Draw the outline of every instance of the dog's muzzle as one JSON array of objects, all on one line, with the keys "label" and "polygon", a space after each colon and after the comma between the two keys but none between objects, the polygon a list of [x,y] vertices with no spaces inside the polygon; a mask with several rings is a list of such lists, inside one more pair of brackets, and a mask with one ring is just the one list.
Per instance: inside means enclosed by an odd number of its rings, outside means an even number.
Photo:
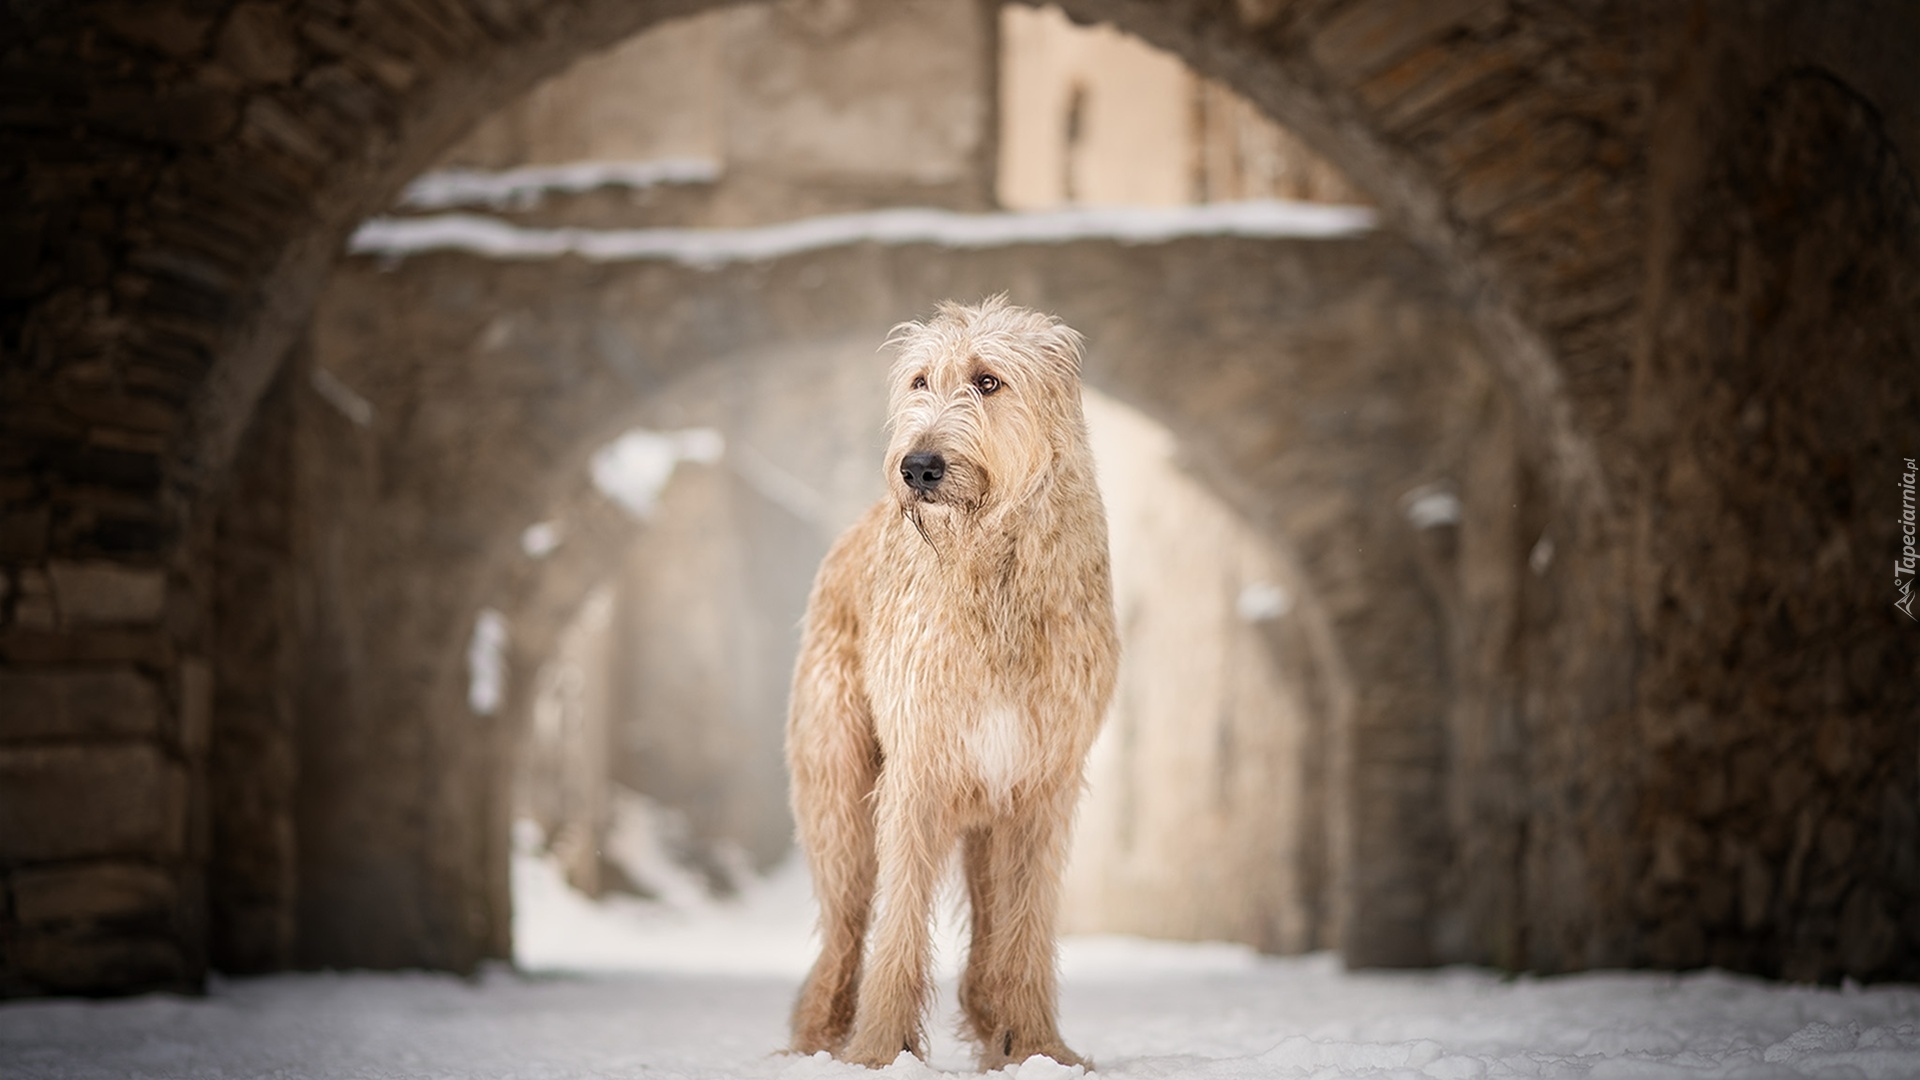
[{"label": "dog's muzzle", "polygon": [[930,494],[937,488],[946,474],[947,464],[944,456],[933,452],[916,452],[905,455],[901,460],[900,471],[903,480],[911,489],[924,494]]}]

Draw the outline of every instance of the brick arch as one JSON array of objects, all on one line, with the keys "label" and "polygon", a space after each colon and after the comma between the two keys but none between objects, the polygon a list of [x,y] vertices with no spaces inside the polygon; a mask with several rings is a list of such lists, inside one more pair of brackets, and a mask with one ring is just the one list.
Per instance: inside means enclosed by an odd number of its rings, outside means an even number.
[{"label": "brick arch", "polygon": [[1533,411],[1566,480],[1605,485],[1593,440],[1617,429],[1624,411],[1629,354],[1623,332],[1637,309],[1641,276],[1646,88],[1634,61],[1642,29],[1625,6],[1582,18],[1568,11],[1465,0],[1436,3],[1156,3],[1151,0],[1064,0],[1062,6],[1077,19],[1111,22],[1181,57],[1200,72],[1225,82],[1310,143],[1376,196],[1393,223],[1435,255],[1460,290],[1481,297],[1487,328],[1506,341],[1502,359],[1525,408]]},{"label": "brick arch", "polygon": [[[353,224],[379,209],[465,127],[580,56],[660,21],[736,0],[589,0],[537,5],[477,0],[363,5],[348,16],[297,0],[258,0],[234,6],[75,9],[18,27],[41,42],[37,56],[16,61],[17,78],[57,70],[68,91],[24,125],[28,148],[85,162],[68,170],[16,176],[16,234],[39,243],[38,266],[15,268],[11,333],[32,374],[19,389],[68,401],[79,426],[124,427],[167,443],[169,463],[142,462],[193,489],[216,481],[256,400]],[[1613,331],[1633,301],[1638,179],[1631,130],[1637,86],[1618,77],[1619,46],[1600,30],[1478,3],[1294,5],[1072,0],[1075,17],[1111,22],[1177,54],[1286,122],[1375,192],[1391,217],[1445,260],[1463,285],[1489,295],[1492,317],[1514,335],[1512,372],[1573,472],[1596,469],[1583,433],[1612,425],[1625,363]],[[59,356],[96,355],[115,373],[99,388],[55,370]]]}]

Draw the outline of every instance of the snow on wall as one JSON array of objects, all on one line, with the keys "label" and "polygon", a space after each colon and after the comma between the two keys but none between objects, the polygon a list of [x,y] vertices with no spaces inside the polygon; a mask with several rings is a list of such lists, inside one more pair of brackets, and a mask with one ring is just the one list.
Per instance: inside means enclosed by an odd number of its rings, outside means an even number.
[{"label": "snow on wall", "polygon": [[455,168],[431,171],[418,177],[404,189],[399,204],[402,208],[431,211],[465,207],[524,210],[538,206],[548,194],[577,194],[605,187],[623,187],[638,190],[665,184],[711,183],[718,179],[722,170],[717,162],[698,159],[668,159],[655,161],[609,162],[593,161],[547,166],[532,166],[501,171]]},{"label": "snow on wall", "polygon": [[370,402],[326,369],[317,367],[311,371],[310,382],[314,389],[339,412],[359,427],[370,427],[374,418],[374,408]]},{"label": "snow on wall", "polygon": [[928,244],[958,248],[984,248],[1026,243],[1058,243],[1101,239],[1132,243],[1162,242],[1186,236],[1221,235],[1254,238],[1337,238],[1373,229],[1377,216],[1367,208],[1274,200],[1168,207],[1083,207],[1031,212],[975,214],[912,208],[824,216],[754,228],[596,230],[579,228],[525,229],[482,216],[453,214],[416,218],[375,218],[364,223],[349,240],[349,253],[395,258],[434,251],[460,251],[502,259],[539,259],[571,255],[594,261],[669,260],[697,266],[772,259],[814,250],[864,243],[893,245]]},{"label": "snow on wall", "polygon": [[1417,529],[1423,530],[1444,526],[1457,525],[1462,521],[1463,504],[1456,494],[1440,485],[1428,484],[1411,490],[1402,496],[1400,504],[1407,521]]},{"label": "snow on wall", "polygon": [[508,642],[508,625],[505,616],[497,610],[489,607],[482,610],[476,618],[467,653],[469,673],[468,704],[474,715],[489,716],[497,712],[505,698],[506,685],[505,652]]},{"label": "snow on wall", "polygon": [[595,451],[589,467],[594,485],[638,521],[650,517],[662,490],[680,461],[713,465],[721,459],[726,448],[723,436],[711,427],[668,432],[655,432],[636,427]]},{"label": "snow on wall", "polygon": [[523,553],[532,559],[541,559],[555,551],[564,541],[564,530],[558,521],[541,521],[528,526],[522,531],[520,542]]}]

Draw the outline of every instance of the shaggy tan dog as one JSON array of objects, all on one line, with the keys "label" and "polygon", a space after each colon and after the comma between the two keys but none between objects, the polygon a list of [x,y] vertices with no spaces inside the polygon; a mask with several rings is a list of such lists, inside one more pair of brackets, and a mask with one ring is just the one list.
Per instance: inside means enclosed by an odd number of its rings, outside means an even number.
[{"label": "shaggy tan dog", "polygon": [[956,844],[962,848],[971,912],[971,942],[960,990],[966,1033],[978,1043],[983,1070],[1043,1054],[1063,1063],[1081,1063],[1056,1031],[1055,929],[1061,876],[1085,761],[1112,694],[1117,658],[1106,525],[1080,403],[1080,335],[1055,320],[995,298],[973,307],[944,303],[933,320],[895,328],[887,468],[891,492],[838,540],[821,567],[806,613],[786,735],[794,808],[821,909],[822,950],[793,1010],[793,1048],[878,1067],[908,1050],[924,1059],[932,907],[943,870]]}]

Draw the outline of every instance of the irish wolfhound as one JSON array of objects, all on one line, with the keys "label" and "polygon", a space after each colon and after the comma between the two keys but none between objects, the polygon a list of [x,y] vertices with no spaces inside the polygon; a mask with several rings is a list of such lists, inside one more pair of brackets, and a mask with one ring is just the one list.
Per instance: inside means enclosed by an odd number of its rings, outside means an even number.
[{"label": "irish wolfhound", "polygon": [[895,328],[887,466],[890,492],[838,540],[822,564],[809,602],[792,693],[787,742],[795,814],[820,905],[822,949],[793,1010],[793,1048],[878,1067],[907,1050],[924,1059],[932,905],[948,857],[961,844],[971,912],[971,942],[960,990],[965,1033],[978,1043],[983,1070],[1043,1054],[1065,1064],[1081,1063],[1056,1031],[1055,927],[1061,876],[1085,758],[1110,700],[1117,660],[1106,525],[1085,429],[1079,389],[1080,334],[1055,320],[994,298],[974,307],[943,303],[932,320]]}]

